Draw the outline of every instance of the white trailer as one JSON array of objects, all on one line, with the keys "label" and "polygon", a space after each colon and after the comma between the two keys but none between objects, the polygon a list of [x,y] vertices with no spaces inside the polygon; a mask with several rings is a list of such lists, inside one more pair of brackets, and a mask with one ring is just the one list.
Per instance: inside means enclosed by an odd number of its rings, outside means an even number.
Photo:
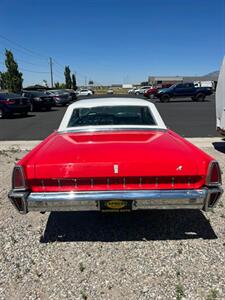
[{"label": "white trailer", "polygon": [[221,67],[216,90],[216,117],[217,131],[223,135],[225,135],[225,55],[223,61],[223,62]]},{"label": "white trailer", "polygon": [[195,88],[196,87],[209,87],[213,89],[215,88],[215,84],[214,81],[194,81]]}]

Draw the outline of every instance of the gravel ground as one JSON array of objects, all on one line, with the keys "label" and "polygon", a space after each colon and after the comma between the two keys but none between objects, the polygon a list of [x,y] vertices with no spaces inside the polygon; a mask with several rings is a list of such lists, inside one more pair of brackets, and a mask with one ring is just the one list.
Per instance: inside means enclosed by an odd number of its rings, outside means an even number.
[{"label": "gravel ground", "polygon": [[[10,187],[11,173],[15,161],[22,157],[26,153],[12,148],[10,151],[0,150],[0,299],[16,299],[20,300],[33,299],[129,299],[225,299],[225,214],[224,197],[214,212],[205,214],[199,211],[160,211],[138,212],[127,214],[106,214],[82,212],[70,213],[54,213],[48,214],[30,213],[25,216],[18,214],[7,199],[7,193]],[[203,149],[215,157],[220,163],[221,167],[225,172],[225,145],[217,150],[211,147]]]}]

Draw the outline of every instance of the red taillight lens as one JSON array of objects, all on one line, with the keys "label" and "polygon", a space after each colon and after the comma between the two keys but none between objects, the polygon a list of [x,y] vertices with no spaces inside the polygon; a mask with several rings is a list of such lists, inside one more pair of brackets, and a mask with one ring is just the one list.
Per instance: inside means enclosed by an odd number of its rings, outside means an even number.
[{"label": "red taillight lens", "polygon": [[21,166],[16,166],[14,169],[13,174],[13,178],[12,183],[13,189],[26,189],[26,182],[23,169]]},{"label": "red taillight lens", "polygon": [[208,185],[217,185],[221,184],[221,173],[220,168],[218,162],[214,161],[212,162],[211,162],[208,168],[208,173],[206,183]]},{"label": "red taillight lens", "polygon": [[8,104],[14,104],[17,102],[14,100],[8,99],[6,100],[2,100],[1,103]]}]

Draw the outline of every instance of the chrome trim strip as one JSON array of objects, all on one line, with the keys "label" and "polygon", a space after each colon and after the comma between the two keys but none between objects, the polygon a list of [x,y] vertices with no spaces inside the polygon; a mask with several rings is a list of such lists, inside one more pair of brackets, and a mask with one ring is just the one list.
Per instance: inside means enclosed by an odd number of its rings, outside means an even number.
[{"label": "chrome trim strip", "polygon": [[167,131],[167,129],[156,127],[157,128],[151,127],[146,128],[144,127],[138,128],[134,127],[130,128],[118,128],[95,128],[91,127],[93,128],[86,128],[74,129],[70,129],[66,130],[58,131],[59,134],[70,133],[74,133],[91,132],[101,132],[108,131],[106,132],[121,131],[157,131],[163,131],[163,132]]},{"label": "chrome trim strip", "polygon": [[[198,189],[194,190],[152,190],[104,191],[73,192],[50,192],[30,193],[27,191],[11,191],[8,196],[13,204],[14,198],[23,198],[24,204],[23,213],[27,213],[29,211],[68,211],[91,210],[99,210],[100,208],[99,202],[109,200],[121,200],[132,201],[132,210],[145,209],[203,209],[206,211],[210,210],[215,206],[224,190],[220,187]],[[208,207],[209,200],[212,193],[217,193],[220,195],[212,208]]]},{"label": "chrome trim strip", "polygon": [[193,208],[202,209],[207,195],[207,189],[202,190],[146,190],[124,191],[102,191],[80,192],[65,192],[43,193],[32,193],[29,195],[27,200],[28,204],[28,211],[38,211],[77,210],[99,210],[98,203],[99,201],[112,200],[125,200],[130,201],[135,200],[133,207],[134,210],[140,209],[163,208]]}]

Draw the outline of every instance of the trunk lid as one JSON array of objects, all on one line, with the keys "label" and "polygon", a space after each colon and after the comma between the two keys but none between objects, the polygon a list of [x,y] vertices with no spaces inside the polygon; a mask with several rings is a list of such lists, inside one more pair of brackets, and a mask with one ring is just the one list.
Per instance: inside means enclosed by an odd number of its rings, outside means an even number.
[{"label": "trunk lid", "polygon": [[198,174],[197,164],[193,156],[193,151],[184,143],[179,142],[167,132],[163,131],[154,131],[138,132],[129,131],[131,132],[87,133],[74,133],[58,134],[36,153],[32,162],[35,166],[35,176],[38,178],[79,178],[102,177],[107,177],[148,176],[190,176]]}]

